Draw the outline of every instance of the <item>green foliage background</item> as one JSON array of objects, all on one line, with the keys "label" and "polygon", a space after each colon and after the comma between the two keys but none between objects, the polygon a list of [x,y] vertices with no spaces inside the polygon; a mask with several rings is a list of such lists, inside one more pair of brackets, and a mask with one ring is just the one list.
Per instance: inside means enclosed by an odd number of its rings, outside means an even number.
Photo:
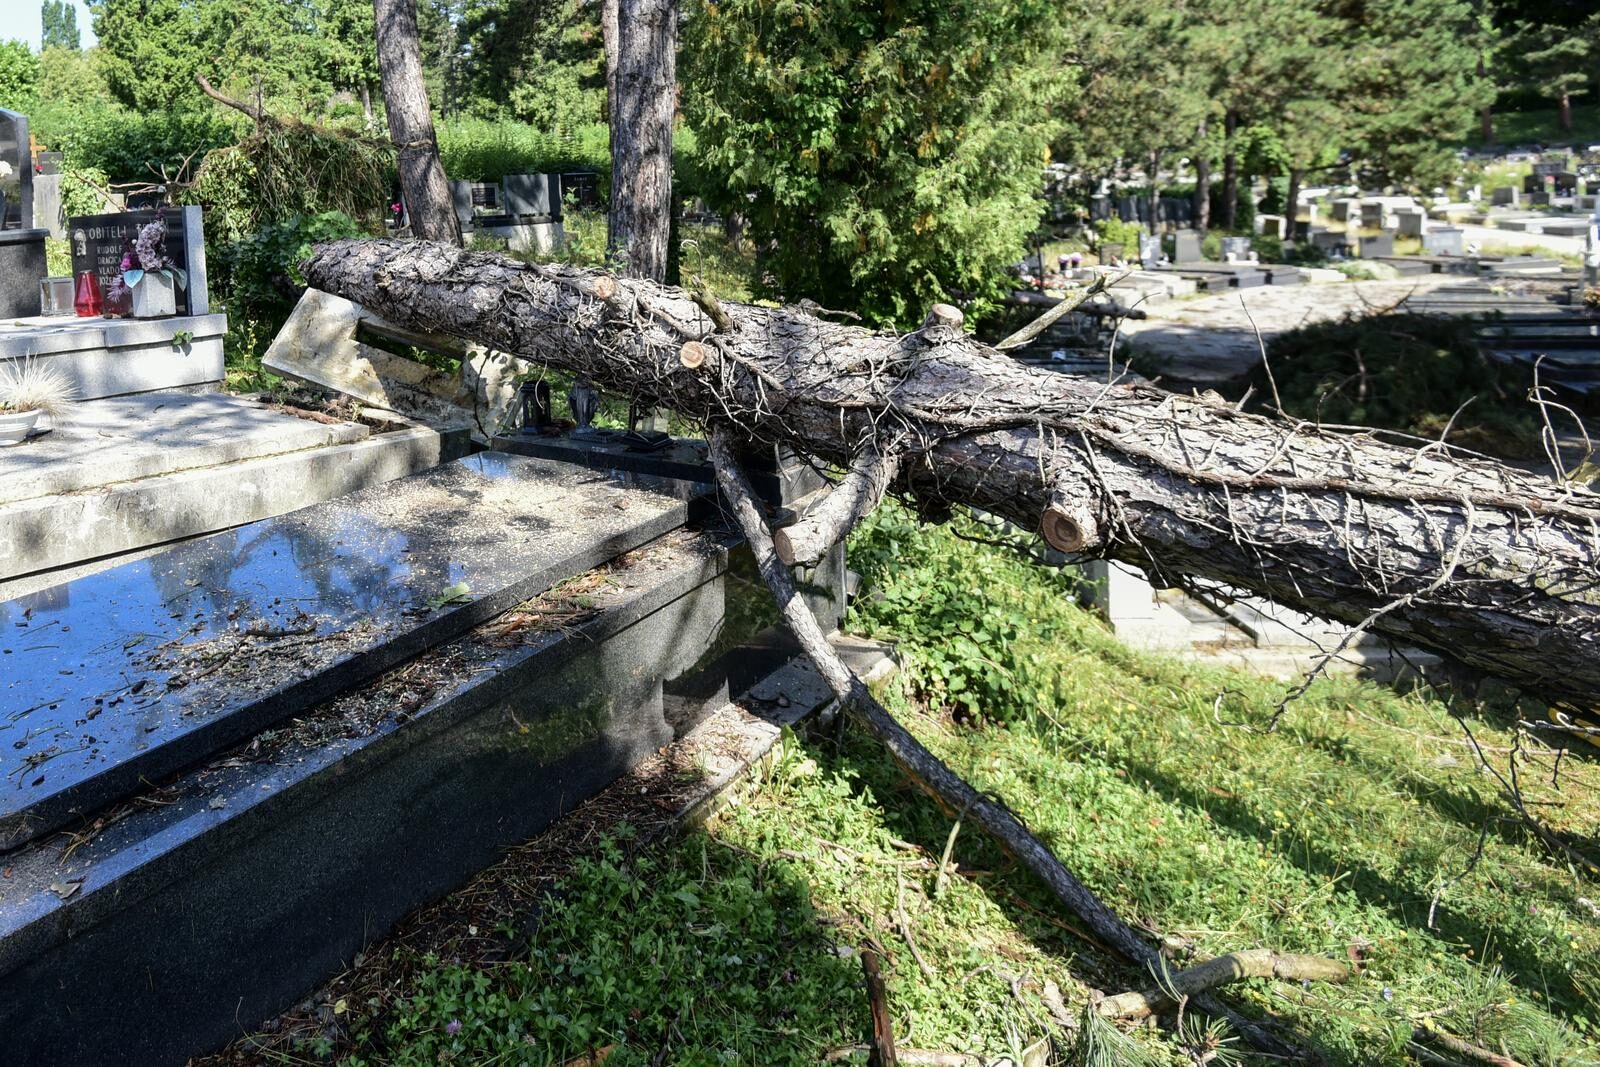
[{"label": "green foliage background", "polygon": [[680,60],[683,112],[697,136],[712,198],[721,209],[742,212],[776,247],[763,263],[775,294],[812,297],[827,306],[859,310],[870,322],[910,324],[957,289],[983,305],[1000,294],[1000,267],[1018,259],[1039,215],[1038,178],[1071,78],[1059,58],[1068,38],[1062,6],[1033,0],[945,0],[866,6],[835,0],[821,2],[733,0],[688,4]]}]

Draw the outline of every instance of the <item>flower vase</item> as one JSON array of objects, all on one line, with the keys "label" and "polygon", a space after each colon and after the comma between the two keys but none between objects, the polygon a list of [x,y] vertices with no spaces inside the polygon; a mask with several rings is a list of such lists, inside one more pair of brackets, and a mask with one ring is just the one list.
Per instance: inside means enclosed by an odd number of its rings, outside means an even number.
[{"label": "flower vase", "polygon": [[163,272],[147,272],[132,288],[132,312],[134,317],[142,319],[168,317],[176,313],[175,285],[172,276]]}]

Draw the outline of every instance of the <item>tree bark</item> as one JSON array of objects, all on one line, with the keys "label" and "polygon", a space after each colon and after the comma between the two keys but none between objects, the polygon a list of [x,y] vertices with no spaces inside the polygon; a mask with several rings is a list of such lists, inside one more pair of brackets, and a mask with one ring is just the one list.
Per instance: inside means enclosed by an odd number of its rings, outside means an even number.
[{"label": "tree bark", "polygon": [[415,0],[374,0],[380,76],[390,134],[398,150],[398,168],[402,192],[414,234],[428,240],[461,245],[461,232],[439,156],[421,62]]},{"label": "tree bark", "polygon": [[[1480,131],[1481,141],[1485,146],[1494,143],[1493,113],[1491,104],[1485,104],[1479,111]],[[1477,58],[1476,76],[1481,80],[1487,78],[1487,66],[1484,54],[1480,52]]]},{"label": "tree bark", "polygon": [[1560,96],[1559,104],[1560,108],[1560,127],[1563,132],[1572,132],[1572,109],[1570,93],[1564,92]]},{"label": "tree bark", "polygon": [[1224,151],[1223,228],[1230,232],[1235,230],[1237,222],[1238,176],[1237,144],[1236,139],[1238,119],[1238,113],[1230,107],[1225,114],[1225,147]]},{"label": "tree bark", "polygon": [[1291,167],[1289,171],[1284,213],[1287,223],[1287,232],[1284,236],[1289,240],[1294,240],[1296,223],[1298,218],[1298,201],[1303,182],[1304,170],[1298,167]]},{"label": "tree bark", "polygon": [[1142,1019],[1175,1006],[1177,997],[1187,998],[1224,984],[1248,978],[1270,978],[1294,982],[1309,981],[1344,982],[1356,971],[1349,963],[1317,956],[1282,954],[1266,948],[1235,952],[1213,958],[1185,970],[1164,974],[1159,985],[1147,990],[1129,992],[1105,998],[1094,1009],[1102,1016],[1119,1019]]},{"label": "tree bark", "polygon": [[605,67],[605,82],[606,88],[603,121],[610,122],[614,115],[614,103],[617,99],[617,72],[618,50],[620,46],[618,31],[619,0],[601,0],[601,22]]},{"label": "tree bark", "polygon": [[[1149,186],[1147,195],[1148,207],[1148,225],[1151,235],[1158,235],[1162,232],[1159,219],[1160,213],[1160,194],[1156,175],[1160,164],[1160,152],[1151,151],[1149,159]],[[1041,259],[1041,269],[1044,266]]]},{"label": "tree bark", "polygon": [[614,260],[623,263],[628,276],[663,281],[668,268],[671,207],[672,124],[676,103],[676,77],[677,13],[675,0],[615,0],[617,21],[614,90],[610,113],[612,180],[608,248]]},{"label": "tree bark", "polygon": [[1194,228],[1203,235],[1209,228],[1210,216],[1211,165],[1206,142],[1208,123],[1202,119],[1198,129],[1195,154],[1196,183],[1193,208]]},{"label": "tree bark", "polygon": [[399,325],[447,333],[588,376],[603,387],[847,467],[870,449],[900,457],[895,486],[932,519],[969,505],[1038,532],[1052,508],[1078,526],[1081,557],[1102,556],[1142,567],[1160,584],[1209,579],[1436,652],[1555,701],[1590,707],[1600,679],[1600,494],[1436,446],[1419,449],[1238,411],[1222,401],[1062,375],[1016,363],[937,318],[905,337],[827,322],[798,309],[717,303],[721,331],[697,300],[680,290],[554,265],[527,265],[499,256],[391,239],[322,244],[305,268],[310,285],[350,298]]}]

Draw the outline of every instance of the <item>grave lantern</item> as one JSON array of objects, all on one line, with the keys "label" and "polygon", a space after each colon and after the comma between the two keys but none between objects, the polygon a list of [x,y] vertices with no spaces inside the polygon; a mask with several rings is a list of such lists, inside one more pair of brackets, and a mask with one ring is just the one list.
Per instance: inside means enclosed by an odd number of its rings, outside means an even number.
[{"label": "grave lantern", "polygon": [[533,435],[548,433],[553,427],[552,403],[550,387],[546,381],[524,381],[518,388],[518,400],[520,411],[520,433]]},{"label": "grave lantern", "polygon": [[585,379],[576,380],[567,395],[568,406],[576,425],[572,433],[572,437],[595,439],[606,437],[605,431],[593,428],[591,424],[599,406],[599,391]]}]

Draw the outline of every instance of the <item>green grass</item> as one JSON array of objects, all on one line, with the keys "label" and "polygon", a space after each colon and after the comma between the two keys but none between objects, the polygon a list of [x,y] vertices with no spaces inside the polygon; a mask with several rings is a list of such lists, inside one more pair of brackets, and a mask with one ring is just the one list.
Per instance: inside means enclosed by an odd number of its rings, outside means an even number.
[{"label": "green grass", "polygon": [[[1464,716],[1492,754],[1509,743],[1504,706],[1467,704],[1350,681],[1319,681],[1275,733],[1261,731],[1283,684],[1127,651],[1069,597],[1071,581],[887,511],[851,545],[873,595],[856,617],[858,627],[899,641],[907,666],[886,697],[919,736],[979,787],[996,791],[1120,914],[1181,946],[1183,960],[1256,946],[1342,957],[1357,945],[1371,958],[1365,975],[1347,984],[1309,987],[1255,980],[1230,992],[1248,1012],[1271,1013],[1333,1065],[1420,1063],[1407,1042],[1420,1021],[1534,1064],[1595,1064],[1599,887],[1534,848],[1476,769],[1451,712]],[[400,1009],[356,1024],[359,1063],[586,1063],[589,1050],[607,1050],[606,1064],[816,1064],[827,1051],[859,1042],[868,1022],[856,951],[871,938],[882,945],[897,1036],[903,1047],[1017,1056],[1053,1030],[1043,992],[1055,985],[1075,1016],[1096,989],[1115,992],[1138,981],[1076,932],[1042,888],[969,827],[956,840],[957,874],[939,894],[935,867],[951,824],[864,735],[849,730],[842,739],[787,737],[756,791],[699,833],[643,853],[610,840],[505,934],[522,947],[502,962],[478,967],[430,957],[400,993]],[[1569,760],[1565,795],[1543,788],[1535,798],[1557,829],[1593,832],[1593,765]],[[1175,1031],[1140,1027],[1116,1062],[1195,1063]],[[1086,1062],[1072,1035],[1059,1033],[1052,1063]],[[975,685],[984,691],[983,727],[961,696]],[[1461,874],[1487,826],[1482,859]],[[928,968],[914,960],[900,914]]]}]

